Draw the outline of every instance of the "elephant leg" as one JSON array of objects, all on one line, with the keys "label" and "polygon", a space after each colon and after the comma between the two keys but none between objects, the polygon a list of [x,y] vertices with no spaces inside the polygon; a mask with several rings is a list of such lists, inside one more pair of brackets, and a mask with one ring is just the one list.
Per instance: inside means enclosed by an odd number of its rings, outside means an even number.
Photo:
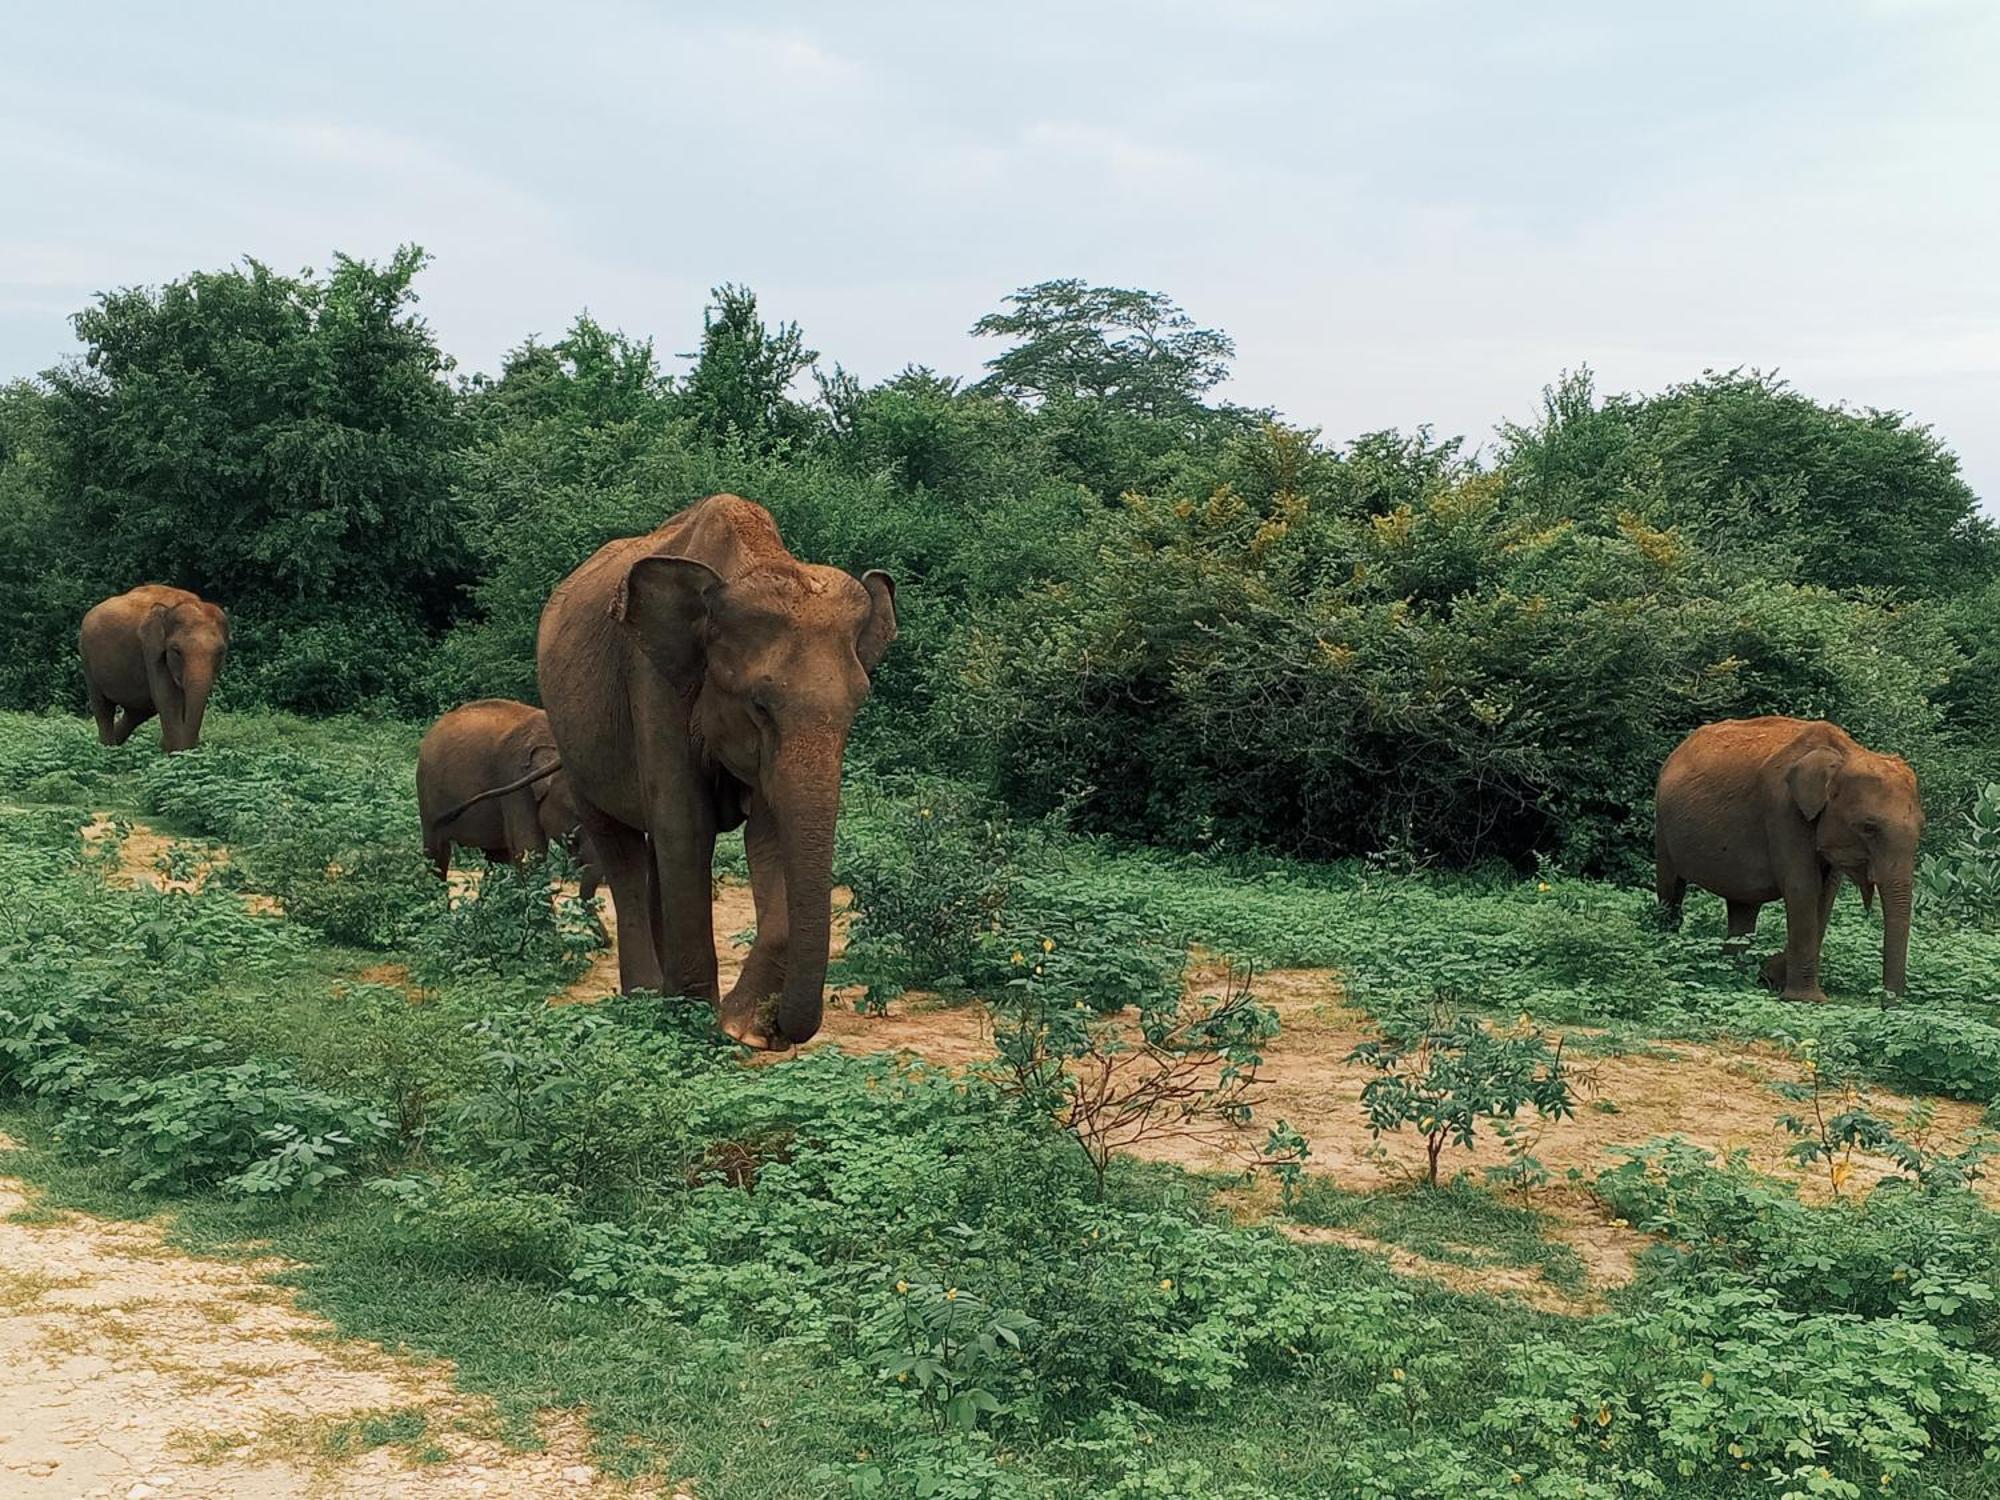
[{"label": "elephant leg", "polygon": [[1755,934],[1761,903],[1732,901],[1727,901],[1727,933],[1724,944],[1724,952],[1741,953],[1748,948],[1750,938]]},{"label": "elephant leg", "polygon": [[1786,947],[1782,955],[1785,978],[1783,994],[1787,999],[1824,1003],[1827,998],[1819,984],[1820,948],[1823,934],[1820,920],[1825,884],[1814,871],[1810,877],[1787,883],[1785,894],[1787,929]]},{"label": "elephant leg", "polygon": [[652,878],[646,835],[588,807],[580,810],[612,892],[616,923],[621,993],[667,991],[654,938]]},{"label": "elephant leg", "polygon": [[128,705],[122,707],[118,723],[114,726],[109,744],[122,746],[140,725],[155,717],[157,711],[150,705],[136,709]]},{"label": "elephant leg", "polygon": [[88,690],[89,702],[100,742],[108,746],[120,743],[116,735],[116,724],[117,706],[92,686]]},{"label": "elephant leg", "polygon": [[1678,931],[1681,925],[1686,882],[1680,878],[1667,859],[1663,848],[1656,852],[1656,895],[1665,924],[1669,930]]},{"label": "elephant leg", "polygon": [[659,809],[650,832],[658,891],[654,909],[659,925],[661,967],[673,993],[717,1004],[720,998],[719,974],[713,927],[713,861],[715,836],[712,821],[701,817],[701,811],[672,803]]},{"label": "elephant leg", "polygon": [[751,1046],[770,1047],[771,1039],[759,1016],[765,1002],[781,992],[785,979],[789,929],[789,913],[778,832],[760,798],[752,802],[744,830],[745,848],[750,868],[756,917],[756,938],[737,981],[722,1006],[722,1025],[728,1035]]}]

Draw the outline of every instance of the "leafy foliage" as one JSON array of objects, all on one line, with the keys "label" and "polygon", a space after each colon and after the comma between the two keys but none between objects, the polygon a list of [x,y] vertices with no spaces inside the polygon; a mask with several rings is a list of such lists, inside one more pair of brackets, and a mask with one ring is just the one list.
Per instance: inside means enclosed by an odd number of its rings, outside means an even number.
[{"label": "leafy foliage", "polygon": [[1556,1121],[1574,1115],[1574,1097],[1563,1062],[1561,1038],[1552,1045],[1540,1033],[1526,1027],[1510,1035],[1440,1004],[1413,1022],[1399,1018],[1384,1022],[1385,1037],[1358,1045],[1348,1058],[1374,1068],[1379,1074],[1365,1085],[1360,1098],[1372,1133],[1378,1138],[1412,1123],[1426,1143],[1427,1185],[1437,1187],[1440,1157],[1448,1143],[1470,1150],[1481,1121],[1497,1126],[1514,1119],[1523,1107],[1532,1106],[1544,1120]]}]

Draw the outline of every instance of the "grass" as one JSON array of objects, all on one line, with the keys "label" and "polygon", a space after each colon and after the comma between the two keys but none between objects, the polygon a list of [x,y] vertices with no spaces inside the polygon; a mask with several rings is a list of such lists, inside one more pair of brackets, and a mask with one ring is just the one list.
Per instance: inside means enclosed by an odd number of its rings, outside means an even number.
[{"label": "grass", "polygon": [[1487,1192],[1460,1181],[1436,1189],[1365,1193],[1346,1190],[1325,1179],[1309,1179],[1302,1185],[1289,1214],[1299,1224],[1354,1230],[1384,1243],[1400,1246],[1437,1262],[1476,1268],[1486,1266],[1533,1267],[1558,1289],[1580,1291],[1584,1282],[1584,1266],[1570,1247],[1550,1240],[1548,1220],[1533,1208],[1502,1202]]},{"label": "grass", "polygon": [[[0,985],[0,1128],[26,1144],[5,1166],[41,1187],[24,1228],[66,1208],[133,1218],[171,1208],[174,1243],[206,1254],[278,1254],[299,1266],[281,1278],[346,1336],[453,1361],[463,1388],[492,1400],[509,1439],[532,1445],[540,1411],[585,1413],[602,1463],[622,1473],[664,1469],[710,1500],[829,1494],[1004,1497],[1388,1494],[1488,1500],[1526,1466],[1548,1495],[1624,1495],[1615,1470],[1668,1463],[1678,1387],[1646,1340],[1678,1292],[1656,1269],[1596,1318],[1562,1318],[1392,1275],[1375,1257],[1231,1225],[1213,1180],[1122,1164],[1101,1207],[1080,1182],[1075,1152],[967,1087],[884,1061],[820,1053],[744,1071],[695,1016],[624,1002],[561,1015],[542,1006],[572,962],[526,903],[451,936],[435,885],[406,887],[388,867],[360,894],[410,915],[371,945],[329,941],[297,922],[250,915],[225,887],[195,897],[107,890],[73,833],[94,808],[230,847],[241,880],[302,879],[281,856],[323,824],[365,849],[414,844],[411,727],[220,714],[203,752],[168,763],[139,746],[106,752],[74,721],[0,716],[0,772],[49,795],[0,816],[0,945],[16,962]],[[1844,1045],[1875,1074],[1991,1100],[2000,1093],[1994,1026],[2000,938],[1970,931],[1924,951],[1911,1004],[1892,1012],[1864,1000],[1874,929],[1847,911],[1828,947],[1836,1005],[1806,1014],[1761,995],[1717,952],[1721,915],[1693,909],[1687,933],[1658,933],[1644,892],[1558,878],[1390,876],[1361,867],[1199,861],[1063,838],[1024,837],[1011,872],[1022,901],[1117,913],[1267,967],[1337,966],[1354,1001],[1384,1011],[1444,992],[1469,1009],[1607,1027],[1584,1050],[1659,1057],[1679,1037],[1816,1035],[1827,1058]],[[1291,1215],[1460,1266],[1529,1268],[1574,1291],[1583,1271],[1537,1211],[1470,1185],[1361,1194],[1309,1175]],[[900,1286],[935,1284],[1033,1320],[1024,1360],[966,1372],[1002,1409],[961,1432],[885,1373],[913,1335]],[[272,1141],[210,1114],[216,1070],[258,1068],[242,1099],[325,1146],[341,1176],[254,1186]],[[442,1450],[422,1412],[394,1410],[313,1430],[325,1459],[390,1444],[420,1462]],[[1912,1450],[1911,1485],[1970,1495],[2000,1475],[1952,1426]],[[1722,1315],[1677,1347],[1746,1347],[1792,1361],[1795,1331]],[[1607,1391],[1632,1404],[1628,1445],[1570,1451],[1569,1402],[1592,1412]],[[1767,1494],[1782,1442],[1755,1475],[1699,1458],[1678,1494]],[[842,836],[893,842],[898,798],[859,777]],[[1731,1421],[1792,1431],[1757,1403],[1813,1374],[1803,1357],[1747,1388]],[[1813,1437],[1841,1475],[1884,1463],[1874,1437]],[[1542,1379],[1570,1382],[1532,1411],[1495,1415]],[[412,993],[356,977],[386,963],[422,976]],[[520,929],[519,958],[486,963],[479,943]],[[1933,1048],[1909,1021],[1956,1028]]]}]

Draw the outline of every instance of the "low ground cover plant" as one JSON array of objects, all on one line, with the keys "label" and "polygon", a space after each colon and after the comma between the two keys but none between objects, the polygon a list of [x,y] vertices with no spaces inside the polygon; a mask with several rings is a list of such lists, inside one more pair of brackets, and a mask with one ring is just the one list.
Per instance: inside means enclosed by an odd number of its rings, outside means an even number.
[{"label": "low ground cover plant", "polygon": [[[122,886],[119,849],[77,833],[91,809],[59,799],[0,814],[0,1109],[43,1173],[89,1201],[178,1209],[190,1233],[266,1241],[313,1264],[312,1294],[356,1331],[433,1346],[520,1408],[587,1403],[615,1466],[668,1464],[707,1494],[1003,1497],[1356,1495],[1446,1497],[1976,1493],[1996,1475],[1995,1216],[1923,1146],[1908,1179],[1818,1205],[1737,1163],[1659,1145],[1595,1181],[1606,1211],[1666,1240],[1608,1314],[1564,1319],[1395,1277],[1372,1257],[1233,1222],[1212,1182],[1082,1149],[1058,1098],[1024,1109],[1022,1089],[901,1059],[822,1050],[748,1070],[701,1006],[654,997],[550,1008],[575,959],[539,870],[492,872],[477,901],[448,912],[434,881],[416,927],[369,951],[329,943],[325,930],[244,898],[285,829],[200,766],[213,751],[307,761],[296,828],[337,827],[362,848],[410,838],[366,801],[354,750],[253,721],[161,772],[41,721],[0,718],[0,753],[76,779],[99,805],[211,840],[162,857],[176,872],[241,867],[173,891]],[[1505,933],[1524,910],[1558,931],[1624,916],[1626,896],[1567,879],[1453,881],[1359,869],[1217,868],[1032,834],[1012,846],[1007,899],[989,917],[970,970],[1037,1040],[1024,1056],[1086,1061],[1107,1038],[1200,1068],[1229,1109],[1228,1078],[1269,1040],[1253,977],[1205,1001],[1182,998],[1187,938],[1277,961],[1353,962],[1353,998],[1385,1009],[1418,966],[1467,933],[1486,969],[1441,959],[1434,979],[1459,1001],[1432,1036],[1469,1079],[1524,1081],[1524,1111],[1568,1069],[1549,1039],[1482,1024],[1469,999],[1515,1000],[1546,981]],[[1340,1198],[1309,1174],[1292,1180],[1295,1219],[1347,1226],[1462,1265],[1532,1265],[1573,1278],[1535,1212],[1458,1187]],[[1621,936],[1569,946],[1556,995],[1602,996],[1674,1026],[1781,1016],[1696,943],[1668,944],[1660,969],[1674,1000],[1647,1007],[1612,967],[1631,945]],[[1848,1005],[1819,1016],[1821,1066],[1874,1038],[1919,1045],[1914,1009]],[[864,838],[927,837],[908,814],[862,795],[854,808]],[[1409,1033],[1382,1053],[1413,1089],[1434,1076]],[[1980,1006],[1969,982],[1934,1015],[1976,1037]],[[1915,1051],[1877,1063],[1913,1075],[1947,1063]],[[407,754],[407,735],[389,726],[372,743],[376,759]]]}]

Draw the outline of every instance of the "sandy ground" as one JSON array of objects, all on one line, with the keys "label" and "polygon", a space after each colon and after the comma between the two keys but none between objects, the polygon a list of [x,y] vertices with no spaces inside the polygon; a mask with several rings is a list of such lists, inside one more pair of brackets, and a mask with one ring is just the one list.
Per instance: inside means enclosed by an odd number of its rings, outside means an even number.
[{"label": "sandy ground", "polygon": [[[35,1211],[18,1181],[0,1181],[0,1500],[93,1497],[241,1500],[541,1497],[633,1492],[588,1463],[586,1429],[573,1415],[543,1423],[544,1452],[522,1453],[503,1445],[492,1409],[454,1389],[450,1366],[388,1355],[373,1345],[342,1339],[266,1279],[282,1263],[218,1261],[187,1256],[166,1246],[160,1226]],[[370,1447],[358,1437],[363,1422],[394,1415],[406,1441]]]}]

